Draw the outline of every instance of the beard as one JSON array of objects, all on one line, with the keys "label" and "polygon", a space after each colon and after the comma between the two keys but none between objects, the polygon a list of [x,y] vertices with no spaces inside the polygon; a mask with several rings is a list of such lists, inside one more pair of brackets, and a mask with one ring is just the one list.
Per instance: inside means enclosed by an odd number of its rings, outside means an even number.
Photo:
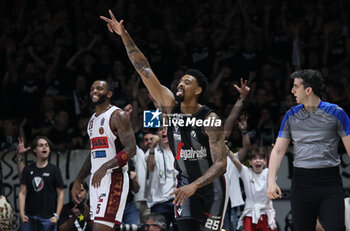
[{"label": "beard", "polygon": [[180,103],[184,101],[185,91],[183,88],[183,92],[181,96],[177,96],[176,91],[175,94],[175,99],[177,103]]},{"label": "beard", "polygon": [[95,102],[92,101],[92,105],[95,106],[99,105],[105,102],[106,102],[107,98],[107,94],[103,94],[105,95],[100,95],[99,100]]}]

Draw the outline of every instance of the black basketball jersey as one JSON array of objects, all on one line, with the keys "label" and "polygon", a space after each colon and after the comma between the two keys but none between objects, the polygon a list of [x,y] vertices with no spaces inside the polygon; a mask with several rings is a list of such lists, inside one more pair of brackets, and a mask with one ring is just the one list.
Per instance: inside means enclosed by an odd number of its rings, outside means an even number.
[{"label": "black basketball jersey", "polygon": [[[171,124],[171,125],[167,127],[169,143],[171,149],[175,157],[175,166],[179,173],[179,177],[187,179],[189,184],[204,174],[213,164],[211,156],[208,136],[204,132],[204,127],[195,126],[189,125],[181,126]],[[198,112],[192,115],[188,115],[181,113],[180,104],[176,104],[173,109],[171,114],[174,121],[174,114],[178,115],[176,119],[183,119],[184,121],[205,120],[208,115],[212,111],[208,106],[203,105]]]}]

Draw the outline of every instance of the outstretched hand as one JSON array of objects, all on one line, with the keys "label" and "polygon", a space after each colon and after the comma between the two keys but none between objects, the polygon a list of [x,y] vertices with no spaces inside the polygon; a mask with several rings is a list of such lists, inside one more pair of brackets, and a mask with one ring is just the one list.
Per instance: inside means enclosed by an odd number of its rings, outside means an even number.
[{"label": "outstretched hand", "polygon": [[241,98],[244,99],[245,99],[248,94],[249,94],[250,90],[250,89],[247,85],[247,80],[243,80],[243,78],[240,79],[241,83],[241,87],[237,86],[239,85],[234,84],[234,86],[239,93]]},{"label": "outstretched hand", "polygon": [[111,10],[109,10],[110,17],[111,17],[110,19],[106,17],[102,16],[100,16],[100,19],[105,20],[103,21],[107,22],[107,26],[110,32],[112,33],[114,32],[118,34],[119,35],[121,35],[125,33],[125,29],[123,24],[123,20],[121,20],[118,22],[115,17]]},{"label": "outstretched hand", "polygon": [[18,137],[18,144],[16,148],[16,150],[17,154],[22,155],[30,149],[32,148],[28,147],[25,147],[24,143],[24,139],[22,137]]}]

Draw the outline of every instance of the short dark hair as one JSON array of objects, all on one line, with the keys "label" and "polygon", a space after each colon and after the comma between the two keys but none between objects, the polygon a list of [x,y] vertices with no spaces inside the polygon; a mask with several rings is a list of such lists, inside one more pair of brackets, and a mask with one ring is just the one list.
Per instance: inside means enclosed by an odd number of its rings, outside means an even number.
[{"label": "short dark hair", "polygon": [[163,215],[156,213],[153,212],[145,216],[143,220],[146,222],[148,219],[152,218],[154,222],[154,224],[160,226],[163,231],[167,230],[167,226],[165,217]]},{"label": "short dark hair", "polygon": [[248,153],[248,159],[251,160],[255,157],[257,156],[261,156],[264,160],[266,158],[266,154],[264,150],[262,149],[264,148],[258,147],[253,149]]},{"label": "short dark hair", "polygon": [[292,73],[290,77],[292,79],[299,78],[303,80],[301,84],[305,87],[303,88],[311,87],[313,91],[316,96],[321,97],[321,93],[324,87],[324,80],[322,75],[320,71],[311,69],[302,69],[304,70],[299,70]]},{"label": "short dark hair", "polygon": [[206,77],[203,73],[198,70],[194,69],[189,69],[183,74],[186,75],[190,75],[196,78],[198,84],[202,89],[202,93],[201,91],[200,98],[203,95],[206,90],[208,83],[208,81]]}]

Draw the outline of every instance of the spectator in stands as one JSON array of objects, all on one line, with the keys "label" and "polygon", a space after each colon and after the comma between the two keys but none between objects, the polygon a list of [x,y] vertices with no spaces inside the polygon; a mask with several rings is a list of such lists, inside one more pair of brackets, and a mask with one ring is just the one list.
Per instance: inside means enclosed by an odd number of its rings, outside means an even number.
[{"label": "spectator in stands", "polygon": [[[57,224],[63,205],[64,200],[63,181],[59,168],[52,164],[48,160],[51,149],[49,138],[39,136],[34,140],[31,148],[36,156],[36,161],[31,165],[24,167],[20,183],[19,200],[19,207],[22,226],[20,230],[27,231],[57,230]],[[20,142],[18,146],[18,152],[23,153],[30,149],[25,147],[23,142]]]}]

